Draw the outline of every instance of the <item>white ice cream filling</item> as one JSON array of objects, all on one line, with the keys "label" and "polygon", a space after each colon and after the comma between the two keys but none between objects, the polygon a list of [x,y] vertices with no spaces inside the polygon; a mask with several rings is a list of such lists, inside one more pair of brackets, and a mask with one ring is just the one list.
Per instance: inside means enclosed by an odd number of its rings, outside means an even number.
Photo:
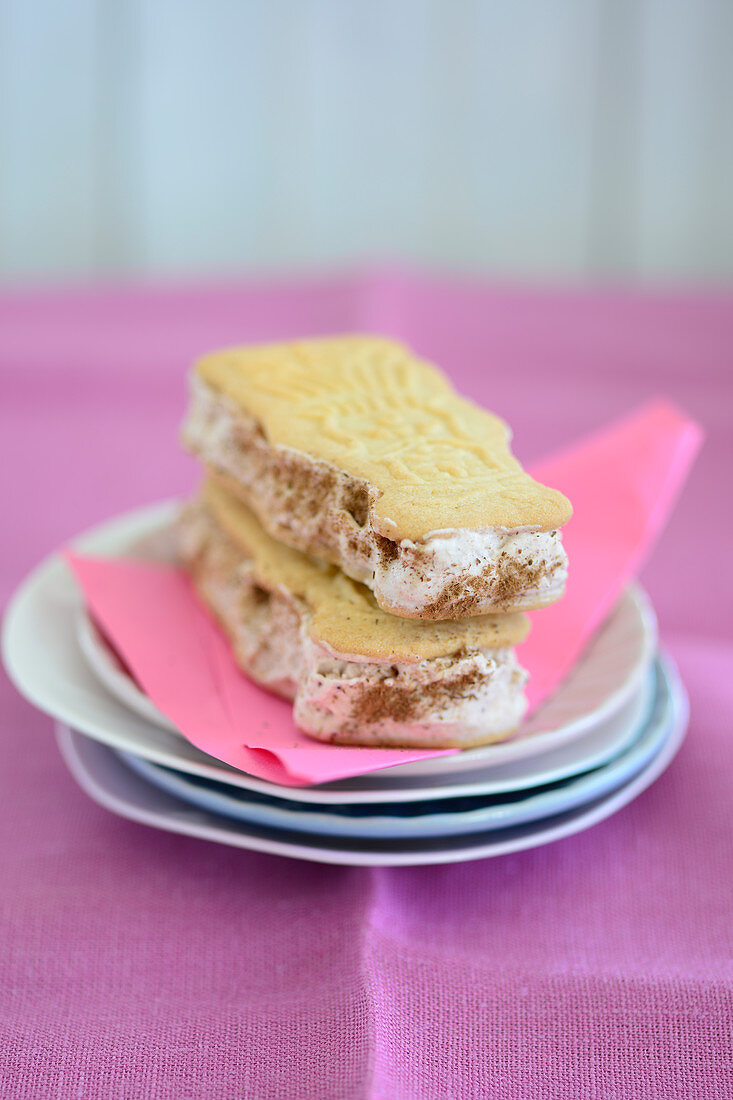
[{"label": "white ice cream filling", "polygon": [[374,589],[388,606],[412,613],[438,602],[452,583],[464,584],[472,578],[484,580],[488,565],[495,563],[496,583],[487,585],[490,604],[501,604],[501,577],[509,574],[512,569],[533,569],[535,562],[544,562],[544,568],[534,583],[516,591],[511,598],[512,609],[552,602],[562,594],[567,578],[567,559],[558,531],[546,532],[527,527],[512,529],[492,529],[430,532],[420,543],[405,539],[400,542],[400,555],[393,560],[372,562]]},{"label": "white ice cream filling", "polygon": [[[296,695],[294,712],[297,724],[318,739],[365,744],[442,744],[468,745],[501,737],[519,726],[527,705],[523,690],[528,674],[518,665],[513,649],[480,650],[454,656],[416,662],[374,663],[364,664],[330,654],[325,648],[309,639],[304,652],[304,674]],[[373,690],[394,693],[397,700],[394,714],[389,714],[389,703],[376,719],[363,706]],[[407,717],[400,717],[400,695],[409,701]],[[465,680],[470,686],[452,691],[451,684]]]}]

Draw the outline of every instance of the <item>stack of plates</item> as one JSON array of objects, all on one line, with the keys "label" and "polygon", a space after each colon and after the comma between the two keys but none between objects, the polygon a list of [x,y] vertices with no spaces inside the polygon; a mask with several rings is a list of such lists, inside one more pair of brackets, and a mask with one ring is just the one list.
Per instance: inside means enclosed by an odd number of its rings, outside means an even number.
[{"label": "stack of plates", "polygon": [[[325,862],[358,865],[405,865],[461,861],[530,848],[576,833],[606,818],[632,800],[662,773],[681,744],[687,722],[687,699],[671,660],[657,652],[655,620],[647,599],[637,586],[630,586],[566,682],[509,742],[401,765],[319,787],[293,788],[258,780],[205,755],[185,740],[134,683],[87,618],[75,583],[57,555],[41,565],[19,589],[6,616],[3,642],[5,663],[16,685],[33,703],[56,718],[59,746],[71,773],[90,796],[117,814],[158,827],[233,845]],[[158,555],[171,521],[172,505],[163,505],[108,524],[77,541],[80,551],[121,555],[146,544]]]}]

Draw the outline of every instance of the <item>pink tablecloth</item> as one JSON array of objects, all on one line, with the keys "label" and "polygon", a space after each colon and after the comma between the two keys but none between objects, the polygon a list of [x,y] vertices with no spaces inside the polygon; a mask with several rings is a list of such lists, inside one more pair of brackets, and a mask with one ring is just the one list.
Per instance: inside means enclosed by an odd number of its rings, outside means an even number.
[{"label": "pink tablecloth", "polygon": [[538,293],[490,290],[392,275],[266,288],[7,295],[0,300],[1,435],[4,531],[0,581],[3,599],[38,559],[78,530],[131,507],[188,489],[194,466],[177,451],[176,428],[184,402],[183,372],[198,351],[235,341],[352,329],[381,331],[405,337],[449,369],[461,387],[514,424],[516,451],[528,461],[660,392],[676,400],[705,425],[710,438],[674,518],[643,578],[659,611],[663,640],[678,661],[693,702],[689,738],[669,772],[634,804],[584,835],[524,854],[451,867],[398,870],[349,870],[292,862],[155,832],[114,817],[88,801],[63,769],[49,726],[2,681],[1,856],[0,1095],[10,1098],[233,1098],[435,1100],[468,1097],[526,1098],[728,1097],[733,1094],[731,936],[733,717],[731,539],[733,300],[713,296]]}]

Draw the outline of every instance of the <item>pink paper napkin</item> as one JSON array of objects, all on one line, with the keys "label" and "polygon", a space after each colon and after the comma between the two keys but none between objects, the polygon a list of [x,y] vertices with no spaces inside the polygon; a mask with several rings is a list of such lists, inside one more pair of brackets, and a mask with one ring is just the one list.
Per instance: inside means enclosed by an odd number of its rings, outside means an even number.
[{"label": "pink paper napkin", "polygon": [[[437,751],[352,748],[322,744],[306,737],[293,725],[291,706],[252,683],[235,667],[226,638],[197,599],[185,573],[178,568],[125,559],[99,559],[68,552],[67,556],[92,612],[150,698],[197,748],[252,775],[288,786],[314,785],[456,750]],[[570,561],[570,577],[565,598],[553,607],[532,614],[532,633],[520,649],[519,660],[530,672],[528,695],[533,709],[555,689],[652,547],[671,510],[702,440],[701,428],[673,407],[658,401],[545,462],[531,472],[540,480],[562,490],[574,504],[574,516],[563,532]]]}]

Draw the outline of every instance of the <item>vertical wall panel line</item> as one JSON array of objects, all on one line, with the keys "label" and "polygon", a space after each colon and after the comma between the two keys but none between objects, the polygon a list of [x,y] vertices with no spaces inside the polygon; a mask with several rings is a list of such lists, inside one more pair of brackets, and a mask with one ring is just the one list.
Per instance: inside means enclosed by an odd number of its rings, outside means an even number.
[{"label": "vertical wall panel line", "polygon": [[97,0],[95,16],[96,86],[95,118],[96,156],[94,226],[94,247],[95,265],[98,272],[127,272],[142,268],[144,263],[140,226],[140,176],[142,171],[140,141],[140,113],[141,109],[140,62],[141,38],[139,0],[111,3],[107,0]]},{"label": "vertical wall panel line", "polygon": [[641,0],[600,0],[597,7],[598,16],[595,69],[596,73],[592,154],[588,268],[600,276],[626,278],[637,271],[639,250],[640,140],[639,120],[642,54]]}]

